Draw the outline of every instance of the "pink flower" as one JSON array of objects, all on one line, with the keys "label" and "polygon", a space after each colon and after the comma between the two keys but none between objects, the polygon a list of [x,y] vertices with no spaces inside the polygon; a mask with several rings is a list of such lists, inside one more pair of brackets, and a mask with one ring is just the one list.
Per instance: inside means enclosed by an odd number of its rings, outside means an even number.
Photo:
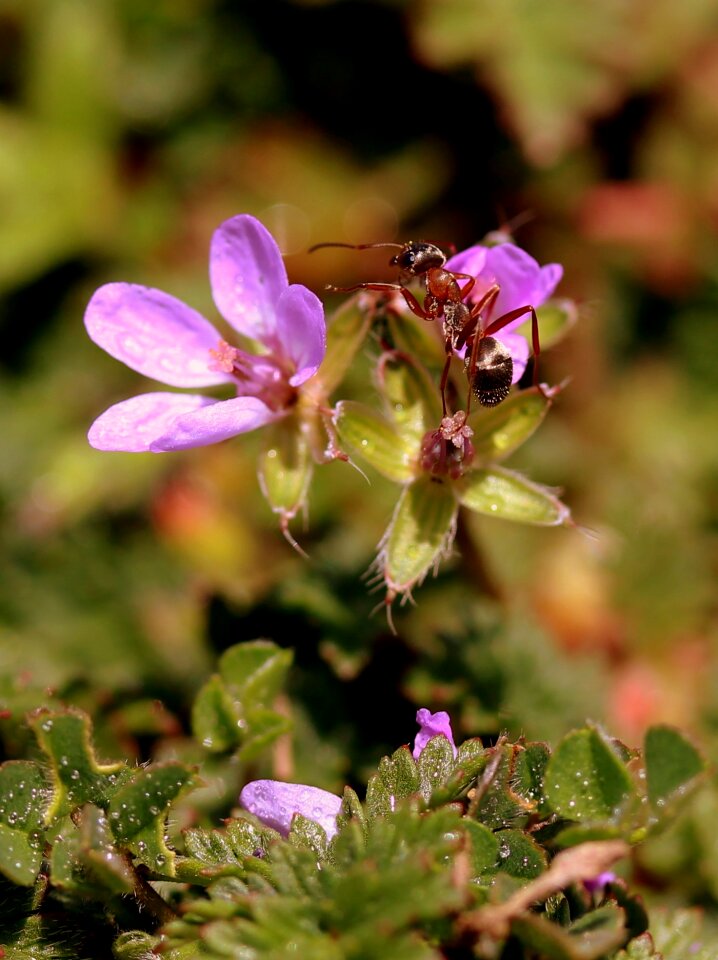
[{"label": "pink flower", "polygon": [[427,708],[420,708],[416,715],[416,721],[421,727],[416,735],[412,754],[414,759],[418,758],[430,740],[437,736],[445,736],[452,748],[454,758],[457,754],[449,716],[444,710],[432,714]]},{"label": "pink flower", "polygon": [[[321,826],[330,841],[337,832],[336,819],[341,810],[342,802],[341,798],[319,788],[307,785],[287,783],[271,780],[258,780],[247,783],[240,793],[239,803],[266,825],[287,836],[295,814],[299,814]],[[451,745],[454,755],[457,755],[448,714],[444,712],[431,713],[427,708],[420,708],[415,717],[421,728],[416,736],[412,756],[417,759],[431,738],[440,735],[445,736]]]},{"label": "pink flower", "polygon": [[[501,243],[494,246],[475,245],[451,257],[446,264],[446,269],[453,272],[464,273],[476,278],[476,282],[468,296],[467,303],[477,302],[494,283],[498,284],[501,290],[487,314],[483,316],[484,328],[491,322],[514,310],[527,306],[539,307],[552,295],[564,272],[561,264],[551,264],[541,267],[533,257],[512,243]],[[494,335],[496,339],[502,341],[511,353],[513,361],[513,372],[512,383],[516,383],[523,375],[529,355],[529,343],[522,335],[511,332],[531,317],[529,313],[513,321]]]},{"label": "pink flower", "polygon": [[341,809],[342,802],[341,798],[327,791],[309,785],[288,783],[272,780],[258,780],[248,783],[242,790],[239,797],[240,804],[266,825],[276,830],[284,836],[288,836],[295,813],[313,821],[323,828],[329,840],[337,833],[336,818]]},{"label": "pink flower", "polygon": [[316,373],[327,347],[323,305],[311,291],[299,284],[290,285],[279,249],[266,227],[250,215],[239,215],[223,223],[213,235],[210,253],[210,282],[215,303],[222,316],[237,332],[260,343],[265,352],[255,355],[226,342],[211,323],[189,306],[160,290],[127,283],[110,283],[97,290],[86,309],[85,324],[91,339],[118,360],[140,373],[173,387],[206,387],[224,384],[233,386],[237,396],[224,401],[194,393],[148,392],[109,407],[93,424],[87,436],[91,445],[100,450],[139,452],[163,452],[207,445],[254,429],[285,416],[296,403],[298,388]]}]

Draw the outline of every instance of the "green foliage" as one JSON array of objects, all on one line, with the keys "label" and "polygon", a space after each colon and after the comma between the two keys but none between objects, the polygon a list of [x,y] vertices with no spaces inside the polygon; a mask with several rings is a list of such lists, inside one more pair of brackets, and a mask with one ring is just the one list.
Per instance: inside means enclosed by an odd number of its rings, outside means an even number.
[{"label": "green foliage", "polygon": [[270,743],[289,729],[289,720],[270,707],[292,663],[292,651],[280,649],[269,641],[258,640],[232,647],[223,654],[219,662],[219,673],[214,675],[204,684],[195,701],[192,714],[194,736],[208,749],[215,752],[238,750],[240,757],[247,760],[257,755]]},{"label": "green foliage", "polygon": [[[131,960],[158,948],[170,960],[196,956],[287,957],[299,943],[308,955],[322,957],[396,956],[438,958],[442,947],[462,938],[484,957],[511,940],[529,957],[536,951],[550,960],[577,960],[613,956],[617,949],[640,950],[647,942],[645,912],[622,882],[609,883],[602,898],[593,899],[581,886],[629,851],[627,843],[661,827],[659,798],[688,795],[704,763],[693,747],[671,728],[653,728],[647,736],[646,776],[639,776],[638,758],[590,726],[567,735],[552,754],[547,744],[502,738],[492,747],[470,738],[456,749],[445,736],[432,737],[416,759],[406,746],[383,758],[368,781],[364,803],[347,787],[335,837],[298,811],[287,838],[240,815],[220,827],[192,826],[179,837],[166,828],[183,794],[197,782],[191,769],[179,761],[162,761],[134,769],[125,762],[103,763],[97,759],[90,718],[77,708],[42,708],[28,715],[43,761],[17,760],[0,765],[0,867],[9,890],[25,890],[26,919],[19,918],[3,942],[22,960],[26,945],[40,956],[61,957],[69,940],[54,941],[43,933],[46,908],[69,910],[81,902],[97,904],[99,924],[123,916],[123,903],[134,900],[155,917],[156,929],[145,934],[123,917],[114,955]],[[268,727],[254,733],[255,718],[267,715],[285,680],[292,654],[267,641],[252,641],[229,648],[220,658],[218,673],[199,691],[193,716],[198,735],[242,756],[249,743],[254,754]],[[230,741],[228,716],[244,719],[245,737]],[[636,799],[644,790],[657,799],[651,811]],[[170,880],[181,885],[170,895]]]}]

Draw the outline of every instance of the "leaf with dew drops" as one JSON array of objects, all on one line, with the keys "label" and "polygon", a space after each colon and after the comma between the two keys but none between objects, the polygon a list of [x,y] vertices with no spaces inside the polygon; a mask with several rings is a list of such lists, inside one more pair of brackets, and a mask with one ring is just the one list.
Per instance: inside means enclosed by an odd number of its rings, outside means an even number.
[{"label": "leaf with dew drops", "polygon": [[667,725],[656,725],[648,729],[645,737],[644,754],[648,799],[653,807],[661,808],[671,799],[685,794],[689,788],[705,770],[705,762],[698,751],[679,730]]},{"label": "leaf with dew drops", "polygon": [[167,762],[136,771],[132,780],[116,791],[111,800],[109,811],[109,822],[116,841],[129,849],[139,861],[144,863],[153,870],[168,876],[174,876],[174,854],[165,841],[165,820],[170,804],[185,790],[193,784],[193,774],[185,765],[175,762]]},{"label": "leaf with dew drops", "polygon": [[597,729],[590,727],[571,732],[559,743],[546,767],[544,786],[547,802],[556,813],[569,820],[589,822],[616,821],[629,806],[636,793],[628,769]]},{"label": "leaf with dew drops", "polygon": [[92,725],[89,716],[82,711],[74,708],[69,708],[61,711],[39,710],[29,716],[29,723],[37,737],[40,747],[49,758],[52,771],[53,795],[45,814],[45,822],[50,823],[57,817],[64,816],[81,804],[89,801],[105,808],[113,792],[132,774],[124,762],[101,764],[97,761],[92,744]]}]

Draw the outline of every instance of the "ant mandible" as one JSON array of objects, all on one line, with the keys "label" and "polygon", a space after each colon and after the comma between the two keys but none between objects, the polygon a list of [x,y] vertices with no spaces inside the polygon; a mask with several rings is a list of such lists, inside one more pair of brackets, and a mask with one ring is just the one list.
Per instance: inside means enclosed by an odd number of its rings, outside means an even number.
[{"label": "ant mandible", "polygon": [[[349,287],[326,286],[331,292],[351,292],[362,289],[379,291],[394,290],[401,294],[411,311],[419,318],[427,321],[442,320],[446,360],[440,381],[443,415],[447,414],[446,391],[452,355],[466,347],[464,362],[470,389],[466,404],[469,415],[472,393],[481,405],[490,407],[498,404],[508,396],[513,377],[513,359],[507,347],[493,336],[513,321],[530,313],[531,318],[534,361],[534,386],[538,385],[537,359],[540,353],[537,316],[533,305],[521,306],[482,326],[482,315],[487,317],[500,292],[500,286],[494,282],[473,305],[464,302],[477,280],[470,275],[446,270],[446,254],[437,245],[424,241],[410,241],[404,244],[391,242],[353,244],[336,242],[320,243],[311,247],[309,252],[328,247],[340,247],[359,250],[386,247],[398,248],[399,252],[389,261],[400,270],[399,282],[362,282]],[[417,277],[426,288],[423,307],[405,284]],[[458,280],[467,281],[462,288]]]}]

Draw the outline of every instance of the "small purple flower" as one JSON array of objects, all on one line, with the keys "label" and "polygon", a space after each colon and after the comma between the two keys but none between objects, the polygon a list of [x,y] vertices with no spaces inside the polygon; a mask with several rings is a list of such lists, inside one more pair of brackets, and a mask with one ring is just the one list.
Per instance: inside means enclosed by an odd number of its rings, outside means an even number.
[{"label": "small purple flower", "polygon": [[589,894],[601,893],[607,885],[614,882],[617,878],[615,873],[611,871],[605,871],[593,877],[583,880],[583,886]]},{"label": "small purple flower", "polygon": [[189,306],[160,290],[127,283],[110,283],[97,290],[86,309],[85,324],[91,339],[114,357],[144,375],[174,387],[207,387],[228,383],[238,395],[225,401],[193,393],[148,392],[109,407],[93,424],[87,436],[91,445],[100,450],[139,452],[163,452],[208,445],[254,429],[283,417],[296,404],[298,388],[316,373],[327,347],[323,304],[310,290],[299,284],[289,285],[280,250],[269,232],[256,218],[241,214],[223,223],[213,235],[210,253],[210,282],[215,303],[222,316],[238,333],[259,342],[266,352],[253,354],[227,343],[211,323]]},{"label": "small purple flower", "polygon": [[249,783],[242,789],[239,799],[241,805],[266,825],[276,830],[284,836],[288,835],[294,815],[299,814],[321,826],[330,841],[337,832],[336,818],[341,809],[342,802],[341,798],[322,789],[308,785],[287,783],[271,780],[257,780]]},{"label": "small purple flower", "polygon": [[416,715],[416,721],[421,727],[416,735],[412,754],[414,759],[418,758],[430,740],[437,736],[444,735],[451,745],[454,757],[458,754],[453,737],[449,715],[444,710],[432,714],[427,708],[420,708]]},{"label": "small purple flower", "polygon": [[[316,787],[302,784],[295,784],[272,780],[256,780],[245,785],[240,794],[239,801],[242,806],[266,825],[287,837],[295,814],[299,814],[321,826],[330,841],[337,832],[336,819],[341,810],[342,798]],[[430,739],[438,735],[444,735],[451,745],[454,755],[457,755],[448,714],[444,712],[431,713],[428,709],[422,708],[417,712],[416,719],[420,726],[414,743],[413,758],[417,759]],[[392,796],[390,808],[394,809],[394,800]]]},{"label": "small purple flower", "polygon": [[[476,278],[476,282],[468,296],[468,302],[477,302],[493,284],[499,284],[500,291],[494,303],[484,318],[484,327],[490,322],[516,309],[529,305],[538,308],[552,295],[563,274],[563,266],[554,263],[541,267],[533,257],[512,243],[501,243],[494,246],[475,245],[451,257],[446,264],[446,269],[453,272],[464,273]],[[512,354],[513,364],[513,374],[512,383],[516,383],[524,373],[529,354],[529,343],[522,335],[511,332],[529,318],[528,314],[511,322],[494,336],[506,345]]]}]

